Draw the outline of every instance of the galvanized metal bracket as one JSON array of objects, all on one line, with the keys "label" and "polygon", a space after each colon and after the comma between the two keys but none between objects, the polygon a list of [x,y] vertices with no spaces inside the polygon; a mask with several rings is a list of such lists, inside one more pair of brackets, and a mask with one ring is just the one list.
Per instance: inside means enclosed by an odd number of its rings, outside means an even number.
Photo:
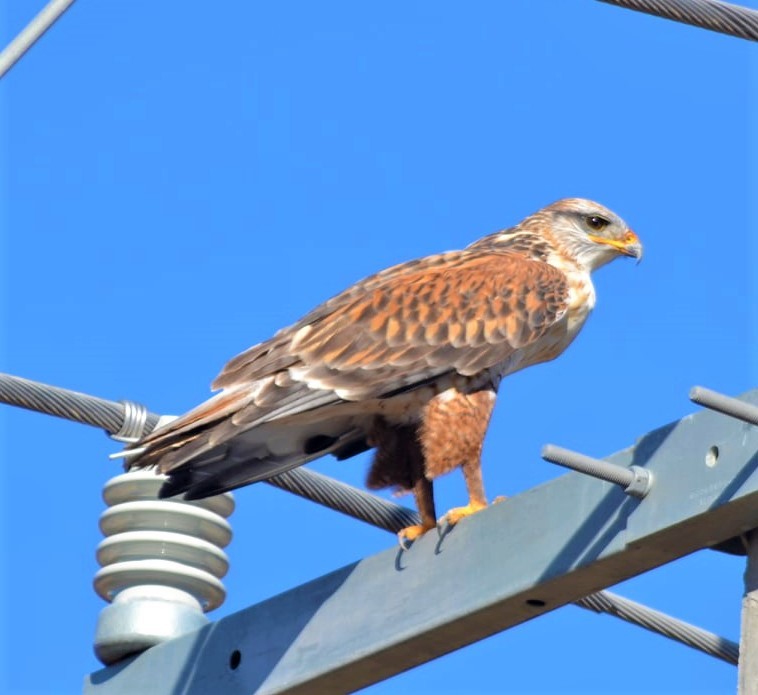
[{"label": "galvanized metal bracket", "polygon": [[[462,521],[442,539],[427,533],[408,552],[393,548],[298,587],[89,676],[84,686],[87,695],[112,695],[138,692],[195,694],[220,691],[226,694],[344,692],[359,689],[701,548],[709,547],[758,527],[758,428],[712,411],[703,411],[646,434],[632,447],[607,458],[609,462],[627,468],[633,465],[652,472],[656,483],[643,500],[628,496],[616,485],[573,472],[518,495]],[[752,390],[742,400],[756,405],[758,392]]]}]

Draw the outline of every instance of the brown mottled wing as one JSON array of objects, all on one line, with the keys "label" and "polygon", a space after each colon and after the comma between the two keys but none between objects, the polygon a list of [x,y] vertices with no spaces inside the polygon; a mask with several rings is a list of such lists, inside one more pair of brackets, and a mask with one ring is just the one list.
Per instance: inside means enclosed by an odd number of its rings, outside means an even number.
[{"label": "brown mottled wing", "polygon": [[290,366],[297,361],[292,355],[288,356],[286,352],[293,334],[302,327],[319,323],[330,316],[333,311],[366,296],[368,292],[380,287],[390,281],[394,283],[400,282],[402,277],[418,272],[420,266],[429,269],[444,265],[450,260],[455,260],[465,252],[448,252],[410,261],[393,266],[360,281],[315,308],[294,324],[280,330],[269,340],[251,347],[228,362],[210,387],[214,390],[224,388],[249,381],[271,371]]},{"label": "brown mottled wing", "polygon": [[365,442],[371,411],[364,409],[362,402],[412,389],[449,373],[472,375],[509,359],[518,359],[518,350],[538,340],[565,314],[568,291],[566,276],[550,265],[507,253],[474,249],[432,257],[396,267],[363,281],[314,310],[306,318],[232,360],[213,385],[225,390],[135,445],[140,450],[130,462],[137,466],[159,465],[160,471],[172,473],[161,494],[186,491],[193,496],[204,496],[262,479],[332,451],[343,456]]},{"label": "brown mottled wing", "polygon": [[[265,421],[288,417],[340,402],[340,398],[332,391],[321,391],[307,383],[295,382],[289,372],[290,368],[304,367],[299,355],[292,351],[293,337],[306,326],[327,326],[333,314],[368,296],[369,292],[387,285],[398,286],[406,275],[417,274],[421,267],[431,270],[461,259],[468,252],[452,252],[415,260],[391,267],[359,282],[317,307],[296,323],[279,331],[270,339],[248,349],[231,360],[212,384],[212,389],[224,389],[207,401],[168,424],[153,431],[132,446],[145,452],[130,459],[129,465],[148,466],[159,463],[162,472],[181,465],[186,458],[218,445],[233,435],[233,429],[244,422],[248,428]],[[230,424],[223,431],[218,431],[222,422]],[[207,434],[212,427],[215,432]]]},{"label": "brown mottled wing", "polygon": [[508,359],[515,351],[539,339],[566,311],[568,287],[565,275],[551,265],[507,253],[465,251],[445,254],[398,267],[360,283],[315,310],[305,319],[231,361],[213,385],[227,388],[242,385],[287,368],[294,381],[308,384],[311,389],[331,390],[344,400],[352,401],[383,396],[410,387],[441,374],[454,371],[469,376]]}]

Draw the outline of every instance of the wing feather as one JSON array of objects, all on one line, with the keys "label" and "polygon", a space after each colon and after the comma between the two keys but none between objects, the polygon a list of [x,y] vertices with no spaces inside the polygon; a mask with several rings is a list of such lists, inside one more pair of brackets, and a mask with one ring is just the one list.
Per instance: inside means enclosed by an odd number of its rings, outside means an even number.
[{"label": "wing feather", "polygon": [[[295,421],[296,416],[328,422],[332,412],[344,419],[344,405],[350,402],[380,399],[418,387],[447,374],[473,375],[511,359],[518,350],[543,336],[566,313],[569,289],[566,275],[551,265],[511,253],[475,248],[412,261],[372,276],[321,305],[297,323],[230,360],[213,385],[224,390],[194,410],[145,438],[138,446],[146,450],[134,460],[138,466],[157,463],[164,473],[194,460],[212,465],[214,482],[223,470],[224,447],[235,448],[235,467],[244,456],[234,438],[266,422]],[[313,457],[294,450],[288,458],[282,454],[281,469]],[[359,441],[361,433],[351,432],[350,437]],[[262,454],[250,451],[262,462]]]},{"label": "wing feather", "polygon": [[276,335],[271,341],[255,347],[231,361],[213,384],[228,387],[256,381],[287,364],[296,379],[320,388],[350,390],[358,398],[376,397],[397,388],[396,379],[406,384],[415,372],[426,380],[431,367],[442,372],[455,370],[468,375],[487,368],[508,357],[509,353],[538,339],[566,312],[568,285],[565,275],[551,265],[508,253],[465,251],[434,257],[429,264],[415,262],[369,278],[311,312],[309,324],[302,321]]}]

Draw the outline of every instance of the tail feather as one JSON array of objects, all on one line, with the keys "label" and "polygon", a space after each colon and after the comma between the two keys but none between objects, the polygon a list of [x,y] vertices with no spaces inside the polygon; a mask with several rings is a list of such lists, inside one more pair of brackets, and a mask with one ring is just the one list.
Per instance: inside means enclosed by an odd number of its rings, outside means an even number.
[{"label": "tail feather", "polygon": [[198,438],[212,426],[248,405],[253,396],[249,393],[237,389],[219,393],[196,408],[156,429],[137,442],[128,445],[127,449],[140,450],[140,453],[127,458],[127,466],[140,468],[157,467],[160,472],[165,473],[169,467],[166,462],[171,460],[171,455],[177,451],[186,447],[196,448]]},{"label": "tail feather", "polygon": [[253,384],[226,389],[191,411],[153,432],[131,446],[135,453],[126,460],[129,467],[152,467],[169,476],[160,491],[160,497],[169,497],[184,493],[186,499],[199,499],[269,478],[329,453],[344,459],[368,448],[367,440],[374,416],[366,413],[365,405],[343,401],[330,389],[313,388],[295,380],[288,374],[266,376]]},{"label": "tail feather", "polygon": [[[272,377],[246,388],[234,388],[223,391],[182,416],[155,430],[139,441],[128,446],[136,452],[126,460],[128,467],[157,467],[161,473],[167,473],[193,459],[204,455],[239,437],[247,440],[247,433],[268,423],[272,423],[299,415],[304,415],[307,421],[327,417],[325,406],[338,405],[341,401],[332,391],[311,389],[307,385],[287,383],[279,389]],[[248,458],[257,455],[257,451],[248,451]],[[324,407],[324,415],[319,415],[318,410]],[[278,397],[272,397],[272,391],[277,392]],[[291,425],[297,427],[297,421]]]},{"label": "tail feather", "polygon": [[267,479],[327,454],[333,454],[341,458],[352,456],[368,448],[366,441],[372,421],[370,417],[345,414],[318,421],[285,423],[277,421],[266,423],[228,438],[221,435],[222,443],[214,446],[211,442],[219,438],[219,430],[233,427],[229,420],[218,423],[201,432],[193,433],[187,443],[172,450],[164,448],[150,454],[158,457],[158,468],[169,476],[160,491],[160,497],[169,497],[184,493],[186,499],[199,499]]},{"label": "tail feather", "polygon": [[190,464],[171,473],[160,489],[159,497],[164,498],[183,493],[186,500],[195,500],[219,494],[269,478],[303,464],[309,459],[303,456],[281,458],[275,457],[242,461],[231,464],[227,461],[198,465]]}]

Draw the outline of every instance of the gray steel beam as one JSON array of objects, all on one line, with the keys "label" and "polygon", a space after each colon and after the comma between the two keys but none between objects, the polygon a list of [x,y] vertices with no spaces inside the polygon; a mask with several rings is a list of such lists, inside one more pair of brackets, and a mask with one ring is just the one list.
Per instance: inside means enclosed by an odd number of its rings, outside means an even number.
[{"label": "gray steel beam", "polygon": [[[653,472],[655,483],[644,500],[628,497],[617,486],[574,472],[517,495],[466,520],[441,539],[430,532],[406,551],[392,548],[227,617],[196,632],[152,648],[137,657],[89,675],[84,687],[87,695],[115,695],[121,693],[280,693],[347,692],[369,685],[655,567],[758,527],[758,429],[741,421],[706,410],[647,434],[634,446],[607,459],[616,464],[641,466]],[[758,390],[742,398],[758,403]]]}]

